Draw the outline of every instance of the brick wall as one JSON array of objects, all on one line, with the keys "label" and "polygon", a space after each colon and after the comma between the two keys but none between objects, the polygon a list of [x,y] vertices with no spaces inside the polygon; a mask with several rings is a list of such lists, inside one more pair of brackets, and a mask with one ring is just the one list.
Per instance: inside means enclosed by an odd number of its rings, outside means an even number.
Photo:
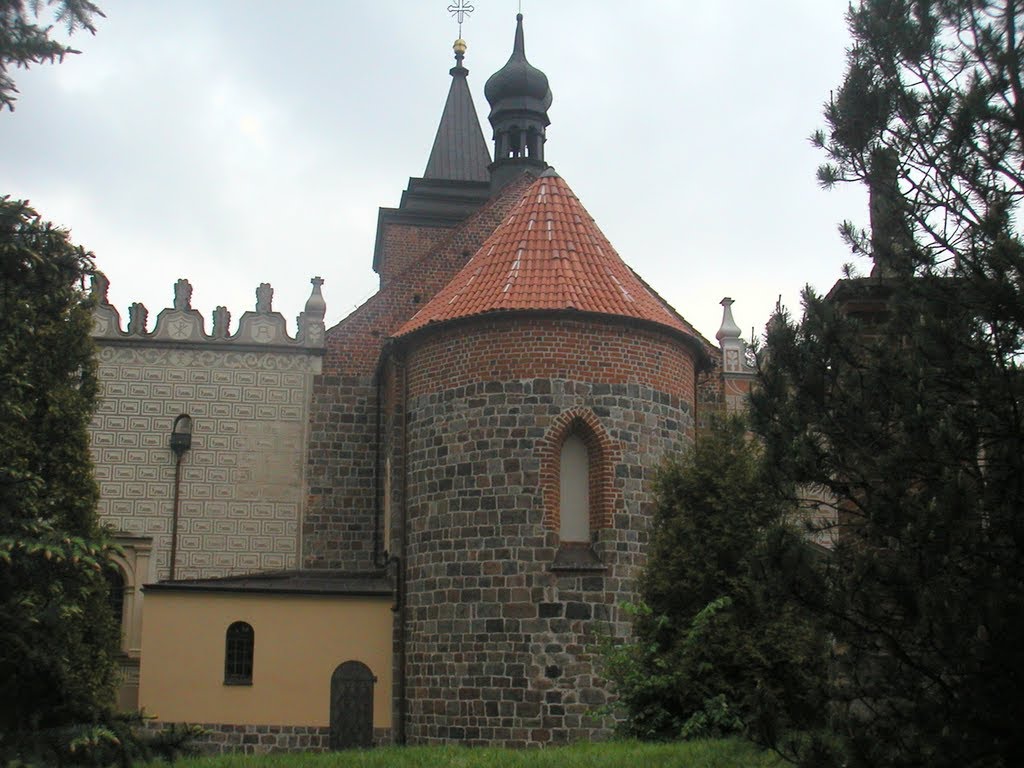
[{"label": "brick wall", "polygon": [[429,226],[404,225],[386,222],[383,233],[382,254],[379,269],[381,286],[401,277],[408,268],[450,236],[452,228]]},{"label": "brick wall", "polygon": [[[408,491],[405,532],[408,717],[407,734],[410,743],[452,742],[523,746],[608,737],[611,725],[594,714],[609,696],[596,671],[594,650],[604,633],[623,636],[630,628],[618,605],[635,597],[634,580],[643,562],[651,510],[651,480],[663,456],[686,445],[693,431],[693,357],[690,348],[670,335],[609,322],[517,317],[483,321],[411,339],[408,354]],[[546,441],[567,413],[572,420],[587,413],[607,440],[612,482],[609,526],[592,529],[592,551],[599,562],[560,566],[557,528],[546,522],[542,475]]]},{"label": "brick wall", "polygon": [[359,570],[371,567],[375,510],[376,472],[377,388],[374,377],[385,340],[453,277],[508,212],[533,178],[525,175],[451,233],[437,247],[407,267],[403,274],[389,281],[380,291],[328,332],[323,374],[314,381],[308,460],[309,495],[307,516],[303,526],[303,563],[308,567],[326,567]]},{"label": "brick wall", "polygon": [[477,318],[458,326],[456,332],[427,333],[423,341],[416,341],[415,365],[410,365],[409,395],[413,396],[482,381],[506,381],[528,377],[547,378],[580,378],[595,384],[643,384],[692,404],[694,399],[695,369],[693,354],[681,341],[670,340],[669,333],[634,324],[627,320],[595,318],[577,320],[564,314],[556,316],[516,314],[491,320]]}]

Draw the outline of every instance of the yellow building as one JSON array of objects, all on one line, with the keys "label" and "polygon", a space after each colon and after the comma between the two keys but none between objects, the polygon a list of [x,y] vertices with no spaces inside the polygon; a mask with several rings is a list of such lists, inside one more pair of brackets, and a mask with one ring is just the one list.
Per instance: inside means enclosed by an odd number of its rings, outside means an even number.
[{"label": "yellow building", "polygon": [[[326,571],[292,571],[262,575],[151,584],[145,587],[146,614],[142,634],[140,705],[160,722],[186,722],[216,726],[215,739],[227,748],[254,744],[262,750],[298,748],[318,749],[370,745],[390,732],[392,689],[392,588],[382,578],[347,576]],[[231,731],[223,728],[225,713],[230,713]]]}]

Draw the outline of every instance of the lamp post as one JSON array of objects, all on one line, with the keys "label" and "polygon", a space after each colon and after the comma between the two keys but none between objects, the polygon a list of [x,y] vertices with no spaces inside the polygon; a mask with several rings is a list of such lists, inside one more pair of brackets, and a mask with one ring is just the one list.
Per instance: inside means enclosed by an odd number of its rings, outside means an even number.
[{"label": "lamp post", "polygon": [[170,438],[170,448],[176,457],[173,496],[172,524],[169,575],[170,580],[175,580],[180,493],[181,465],[184,454],[191,448],[192,418],[186,414],[181,414],[174,421]]}]

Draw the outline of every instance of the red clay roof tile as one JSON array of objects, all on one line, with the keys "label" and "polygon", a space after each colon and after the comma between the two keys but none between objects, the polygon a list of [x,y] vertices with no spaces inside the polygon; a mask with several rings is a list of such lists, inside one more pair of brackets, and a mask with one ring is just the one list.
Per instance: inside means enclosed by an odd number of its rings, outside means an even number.
[{"label": "red clay roof tile", "polygon": [[622,260],[564,180],[550,172],[537,179],[523,195],[504,222],[499,225],[459,273],[394,334],[403,336],[428,325],[492,312],[567,309],[634,318],[653,322],[698,338],[694,329],[642,282]]}]

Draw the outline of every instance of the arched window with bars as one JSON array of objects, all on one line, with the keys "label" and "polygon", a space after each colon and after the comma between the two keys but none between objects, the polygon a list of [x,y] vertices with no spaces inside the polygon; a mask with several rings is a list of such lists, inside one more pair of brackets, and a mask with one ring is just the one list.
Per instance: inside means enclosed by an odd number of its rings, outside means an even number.
[{"label": "arched window with bars", "polygon": [[224,674],[224,685],[251,685],[253,679],[254,631],[251,625],[242,621],[238,621],[231,624],[228,628],[226,634]]}]

